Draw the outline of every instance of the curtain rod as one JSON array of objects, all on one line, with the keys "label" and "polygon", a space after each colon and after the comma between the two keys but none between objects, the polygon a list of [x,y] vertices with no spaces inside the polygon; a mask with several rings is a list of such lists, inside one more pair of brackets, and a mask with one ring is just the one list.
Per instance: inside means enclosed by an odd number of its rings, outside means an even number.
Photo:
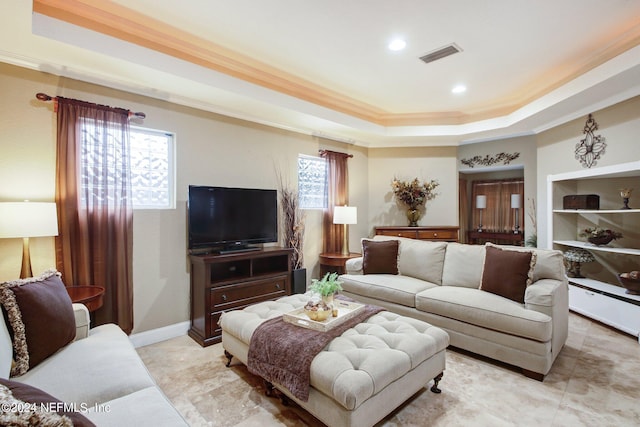
[{"label": "curtain rod", "polygon": [[[36,96],[37,99],[44,102],[54,101],[54,111],[57,111],[57,105],[58,97],[52,97],[44,93],[37,93]],[[146,114],[142,112],[134,112],[127,110],[128,112],[129,117],[134,117],[144,119],[146,118]]]},{"label": "curtain rod", "polygon": [[329,150],[320,149],[318,150],[321,155],[325,155],[330,153],[334,154],[339,155],[350,158],[353,158],[353,154],[349,154],[345,153],[337,152]]}]

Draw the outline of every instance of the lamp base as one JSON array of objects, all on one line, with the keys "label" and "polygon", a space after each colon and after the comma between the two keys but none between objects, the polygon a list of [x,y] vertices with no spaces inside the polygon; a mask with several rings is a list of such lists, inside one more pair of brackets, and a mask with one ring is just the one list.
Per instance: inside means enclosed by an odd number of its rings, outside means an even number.
[{"label": "lamp base", "polygon": [[23,250],[22,265],[20,275],[21,279],[33,277],[33,275],[30,260],[29,238],[25,237],[23,240]]},{"label": "lamp base", "polygon": [[347,224],[344,224],[343,237],[342,250],[341,254],[344,256],[348,256],[350,253],[348,239],[348,228]]}]

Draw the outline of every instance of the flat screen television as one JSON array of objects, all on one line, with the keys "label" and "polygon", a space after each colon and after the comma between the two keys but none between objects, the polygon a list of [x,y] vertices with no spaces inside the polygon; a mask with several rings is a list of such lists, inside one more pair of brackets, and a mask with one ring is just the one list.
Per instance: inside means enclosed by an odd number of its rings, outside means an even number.
[{"label": "flat screen television", "polygon": [[202,186],[190,185],[188,196],[188,247],[191,252],[203,252],[209,249],[218,252],[226,252],[259,249],[252,245],[278,241],[277,191],[266,189],[234,188],[211,186]]}]

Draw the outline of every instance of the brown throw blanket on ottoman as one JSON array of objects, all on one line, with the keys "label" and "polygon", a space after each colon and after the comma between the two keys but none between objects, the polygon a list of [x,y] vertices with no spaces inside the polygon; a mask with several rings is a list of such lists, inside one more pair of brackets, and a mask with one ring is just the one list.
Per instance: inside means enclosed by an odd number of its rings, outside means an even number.
[{"label": "brown throw blanket on ottoman", "polygon": [[361,313],[326,332],[321,332],[301,327],[284,321],[282,316],[267,320],[257,327],[252,335],[249,347],[247,368],[250,372],[263,378],[268,381],[277,383],[287,388],[296,398],[306,402],[309,396],[310,366],[313,359],[331,340],[341,335],[347,330],[364,321],[375,314],[386,309],[380,307],[367,304]]}]

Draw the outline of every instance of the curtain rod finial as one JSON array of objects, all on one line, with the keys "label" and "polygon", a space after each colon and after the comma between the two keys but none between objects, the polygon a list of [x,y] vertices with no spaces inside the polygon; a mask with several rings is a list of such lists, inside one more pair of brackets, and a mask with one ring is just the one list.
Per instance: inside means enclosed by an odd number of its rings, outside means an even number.
[{"label": "curtain rod finial", "polygon": [[36,96],[37,99],[41,101],[51,101],[53,98],[50,96],[44,93],[37,93]]}]

